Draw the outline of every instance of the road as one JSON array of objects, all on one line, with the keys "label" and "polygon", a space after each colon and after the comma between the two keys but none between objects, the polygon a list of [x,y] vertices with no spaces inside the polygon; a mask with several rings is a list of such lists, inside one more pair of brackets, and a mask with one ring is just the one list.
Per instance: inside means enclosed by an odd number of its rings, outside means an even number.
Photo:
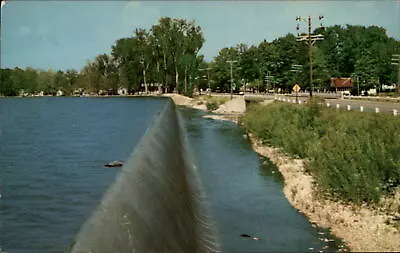
[{"label": "road", "polygon": [[[348,110],[348,106],[350,106],[350,110],[355,110],[360,111],[363,106],[363,111],[368,112],[376,112],[377,107],[380,113],[388,113],[393,114],[394,109],[400,113],[400,103],[392,102],[383,102],[363,100],[353,100],[348,98],[344,99],[338,98],[330,98],[325,100],[325,105],[329,104],[330,107],[337,108],[338,104],[340,109]],[[295,100],[295,98],[291,96],[279,95],[268,94],[256,95],[250,94],[246,94],[245,97],[246,100],[255,100],[253,101],[262,100],[268,100],[278,98],[287,102],[291,102]],[[299,100],[302,102],[306,101],[309,98],[305,97],[299,97]]]}]

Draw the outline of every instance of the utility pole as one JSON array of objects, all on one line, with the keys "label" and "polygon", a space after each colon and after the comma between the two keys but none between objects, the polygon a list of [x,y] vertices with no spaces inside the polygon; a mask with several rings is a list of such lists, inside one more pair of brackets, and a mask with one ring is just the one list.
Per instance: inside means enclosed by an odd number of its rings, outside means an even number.
[{"label": "utility pole", "polygon": [[[324,35],[320,34],[315,35],[311,33],[312,29],[312,17],[308,15],[308,18],[303,18],[299,16],[297,18],[296,16],[296,21],[304,21],[308,23],[308,33],[304,35],[298,35],[296,40],[299,41],[304,41],[307,43],[309,50],[309,71],[310,93],[310,97],[312,97],[314,89],[313,82],[312,61],[312,47],[318,39],[319,40],[323,40],[323,36]],[[325,17],[321,15],[322,16],[318,16],[318,19],[321,20]],[[299,30],[300,28],[299,24],[298,22],[296,29]],[[323,28],[322,22],[319,27]]]},{"label": "utility pole", "polygon": [[400,55],[392,55],[392,63],[390,64],[397,66],[397,75],[398,73],[397,80],[397,92],[400,97]]},{"label": "utility pole", "polygon": [[209,70],[213,69],[210,67],[206,67],[208,68],[202,69],[201,68],[198,70],[204,71],[202,70],[207,70],[207,77],[208,83],[209,97],[211,94],[210,79],[210,75]]},{"label": "utility pole", "polygon": [[230,88],[231,100],[233,97],[233,71],[232,66],[233,68],[233,63],[235,63],[238,61],[234,60],[230,60],[226,62],[230,63],[231,80],[231,84]]}]

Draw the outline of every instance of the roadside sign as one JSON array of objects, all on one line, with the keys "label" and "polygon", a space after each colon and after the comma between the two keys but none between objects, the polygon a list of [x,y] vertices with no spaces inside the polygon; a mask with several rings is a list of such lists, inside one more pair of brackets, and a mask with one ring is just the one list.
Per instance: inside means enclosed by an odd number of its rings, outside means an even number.
[{"label": "roadside sign", "polygon": [[295,84],[293,87],[293,91],[297,92],[295,93],[299,92],[301,88],[300,87],[298,84]]}]

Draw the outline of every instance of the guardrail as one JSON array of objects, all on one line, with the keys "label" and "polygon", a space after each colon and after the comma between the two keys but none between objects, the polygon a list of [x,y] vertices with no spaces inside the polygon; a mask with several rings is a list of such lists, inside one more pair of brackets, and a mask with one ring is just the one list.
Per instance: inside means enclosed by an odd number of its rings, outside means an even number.
[{"label": "guardrail", "polygon": [[391,102],[400,103],[400,97],[395,98],[389,97],[382,97],[364,96],[345,96],[342,98],[347,99],[365,100],[372,101],[381,101],[386,102],[384,101]]},{"label": "guardrail", "polygon": [[[366,107],[362,105],[357,106],[348,104],[344,105],[339,103],[331,102],[325,102],[324,105],[329,108],[343,109],[348,111],[353,110],[357,110],[361,112],[366,112],[368,111],[378,113],[390,113],[394,116],[398,116],[400,110],[398,109],[392,108],[388,110],[382,110],[382,108],[378,106],[373,107],[366,110]],[[303,104],[307,102],[306,100],[301,99],[297,99],[297,100],[292,98],[286,97],[275,96],[274,99],[275,101],[291,103],[299,104]]]}]

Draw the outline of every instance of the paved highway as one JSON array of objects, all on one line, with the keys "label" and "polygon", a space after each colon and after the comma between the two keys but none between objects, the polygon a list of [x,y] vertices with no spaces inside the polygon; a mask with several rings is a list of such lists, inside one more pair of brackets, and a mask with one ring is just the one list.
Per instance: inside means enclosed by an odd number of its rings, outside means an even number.
[{"label": "paved highway", "polygon": [[[325,105],[329,104],[329,107],[336,108],[339,104],[339,108],[344,110],[348,110],[348,106],[350,106],[350,110],[354,110],[361,111],[361,105],[364,112],[376,112],[377,107],[380,113],[388,113],[393,114],[393,110],[397,110],[400,117],[400,103],[392,102],[384,102],[361,100],[353,100],[348,98],[344,99],[338,98],[330,98],[325,100]],[[273,99],[277,97],[286,102],[295,100],[295,98],[291,96],[280,95],[266,94],[259,95],[253,94],[246,94],[245,97],[246,100],[268,100]],[[298,97],[302,102],[306,101],[309,97]]]}]

